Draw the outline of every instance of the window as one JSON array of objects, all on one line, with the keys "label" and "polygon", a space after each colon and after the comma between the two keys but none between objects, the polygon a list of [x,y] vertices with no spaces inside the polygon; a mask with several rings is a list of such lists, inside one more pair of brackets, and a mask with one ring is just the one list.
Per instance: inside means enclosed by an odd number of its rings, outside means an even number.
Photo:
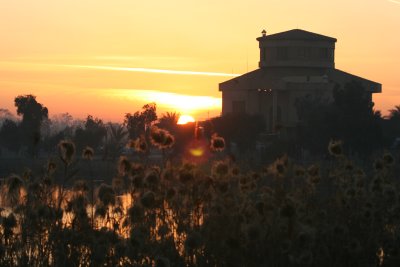
[{"label": "window", "polygon": [[304,47],[299,47],[298,50],[298,54],[299,58],[305,58],[306,56],[306,48]]},{"label": "window", "polygon": [[276,116],[277,121],[275,121],[279,124],[283,123],[282,122],[282,111],[280,106],[278,106],[277,109],[277,118]]},{"label": "window", "polygon": [[245,101],[232,101],[232,112],[235,113],[245,113],[246,111],[245,105]]},{"label": "window", "polygon": [[299,47],[298,50],[298,57],[301,59],[306,59],[310,58],[312,53],[311,51],[311,47]]},{"label": "window", "polygon": [[319,58],[322,59],[328,59],[328,49],[326,48],[319,48]]},{"label": "window", "polygon": [[277,58],[280,60],[287,60],[288,58],[288,47],[278,47],[277,50]]},{"label": "window", "polygon": [[282,126],[282,110],[280,106],[277,106],[277,111],[276,109],[277,114],[275,114],[276,118],[275,125],[273,125],[273,109],[274,108],[270,107],[269,112],[269,119],[268,124],[267,126],[270,131],[275,131],[277,126]]}]

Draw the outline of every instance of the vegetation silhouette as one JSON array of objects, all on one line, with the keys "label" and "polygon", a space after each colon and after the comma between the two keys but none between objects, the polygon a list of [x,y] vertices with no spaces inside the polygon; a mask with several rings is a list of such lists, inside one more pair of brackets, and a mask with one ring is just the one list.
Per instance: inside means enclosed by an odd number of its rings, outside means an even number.
[{"label": "vegetation silhouette", "polygon": [[17,114],[22,116],[22,120],[19,126],[20,128],[21,143],[27,146],[27,151],[30,156],[34,157],[37,153],[36,149],[41,139],[41,133],[40,129],[42,124],[44,120],[48,118],[48,109],[41,104],[36,101],[36,97],[32,95],[27,95],[23,96],[19,96],[15,98],[15,105],[17,108]]},{"label": "vegetation silhouette", "polygon": [[75,130],[75,134],[74,139],[79,151],[82,150],[85,146],[89,146],[98,149],[102,145],[103,141],[107,134],[107,130],[106,126],[101,119],[97,118],[93,118],[90,114],[86,119],[83,127],[79,127]]},{"label": "vegetation silhouette", "polygon": [[154,103],[149,103],[151,104],[147,104],[142,107],[142,111],[138,111],[133,114],[129,113],[128,112],[125,116],[124,124],[128,130],[130,138],[134,139],[139,137],[147,131],[149,130],[152,123],[156,121],[157,119],[156,108],[156,104]]},{"label": "vegetation silhouette", "polygon": [[373,110],[373,105],[365,92],[365,88],[359,83],[354,81],[346,84],[343,88],[337,86],[333,91],[333,102],[329,102],[328,100],[321,97],[312,97],[310,96],[299,99],[296,104],[298,112],[301,122],[298,126],[298,134],[297,132],[298,143],[302,144],[303,148],[311,150],[312,152],[322,154],[325,150],[326,145],[331,138],[342,140],[347,150],[357,153],[361,156],[366,156],[370,154],[374,151],[383,147],[384,143],[381,123],[382,119],[380,113]]},{"label": "vegetation silhouette", "polygon": [[[217,160],[207,169],[188,163],[176,165],[155,166],[121,157],[118,164],[118,170],[111,186],[104,183],[91,190],[87,180],[81,180],[73,170],[77,152],[73,143],[68,140],[59,143],[59,160],[55,165],[49,166],[40,174],[33,173],[28,176],[10,175],[2,186],[0,236],[1,252],[0,265],[5,266],[227,266],[366,266],[372,265],[395,266],[400,262],[398,242],[399,234],[399,183],[393,176],[393,169],[396,161],[391,154],[387,153],[378,158],[372,171],[365,170],[349,160],[343,152],[340,142],[331,142],[328,147],[333,160],[329,168],[314,164],[307,166],[298,165],[286,157],[279,158],[262,171],[243,171],[230,161]],[[214,145],[219,150],[223,149],[224,139],[214,136]],[[93,149],[85,148],[83,153],[89,162],[93,159]],[[59,167],[63,171],[62,178],[53,177]],[[165,144],[157,139],[156,147],[161,148]]]},{"label": "vegetation silhouette", "polygon": [[[314,143],[325,137],[324,153],[320,144],[314,146],[327,156],[308,163],[285,155],[257,166],[245,164],[233,158],[230,144],[236,143],[240,154],[250,150],[255,155],[257,137],[263,131],[262,118],[241,114],[234,114],[204,122],[176,126],[176,113],[165,114],[157,121],[156,104],[145,105],[142,110],[125,116],[125,125],[106,124],[100,119],[89,116],[78,126],[52,132],[58,138],[66,137],[57,142],[46,160],[35,159],[41,168],[22,169],[8,175],[0,185],[0,266],[398,266],[400,262],[400,205],[399,160],[397,155],[388,151],[377,153],[372,162],[355,160],[348,152],[350,148],[367,153],[373,150],[358,147],[374,141],[376,132],[371,133],[359,140],[353,138],[350,123],[363,114],[368,117],[354,123],[366,131],[378,123],[387,135],[396,136],[397,111],[393,111],[388,119],[382,118],[360,99],[352,98],[352,92],[361,89],[354,83],[347,88],[350,92],[336,91],[335,101],[319,111],[320,116],[311,113],[322,103],[313,99],[304,111],[303,127],[319,127],[317,121],[332,118],[326,129],[336,132],[321,131],[319,138],[314,128],[302,128],[314,134]],[[7,142],[7,138],[23,123],[4,119],[0,132],[0,144],[10,150],[16,149]],[[192,157],[205,156],[206,161],[190,161],[184,154],[192,144],[204,144],[202,154],[193,153]],[[335,116],[348,123],[349,129],[338,126]],[[112,172],[104,171],[103,167],[111,164]],[[42,148],[50,139],[42,138]],[[305,139],[311,146],[312,139]]]}]

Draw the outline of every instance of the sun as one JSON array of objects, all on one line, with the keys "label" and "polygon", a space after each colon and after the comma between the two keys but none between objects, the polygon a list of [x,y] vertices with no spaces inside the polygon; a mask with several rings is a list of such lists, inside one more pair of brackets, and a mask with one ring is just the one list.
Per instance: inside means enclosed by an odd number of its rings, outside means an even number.
[{"label": "sun", "polygon": [[188,115],[181,115],[178,120],[177,124],[181,125],[186,124],[191,122],[195,122],[195,120],[192,116]]}]

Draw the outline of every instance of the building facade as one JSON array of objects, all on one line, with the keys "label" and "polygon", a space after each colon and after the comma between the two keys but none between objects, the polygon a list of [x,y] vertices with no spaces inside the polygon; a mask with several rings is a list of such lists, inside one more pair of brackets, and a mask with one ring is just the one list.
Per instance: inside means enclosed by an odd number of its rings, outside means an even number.
[{"label": "building facade", "polygon": [[298,29],[269,35],[263,30],[262,36],[258,38],[260,53],[260,60],[258,69],[219,84],[219,89],[222,93],[222,115],[233,112],[234,113],[262,114],[265,119],[267,131],[273,133],[278,129],[295,127],[299,121],[296,109],[296,101],[301,98],[309,96],[332,100],[332,93],[335,86],[344,86],[347,82],[356,81],[361,82],[372,102],[372,94],[381,92],[381,84],[342,71],[335,68],[335,44],[337,40],[334,38]]}]

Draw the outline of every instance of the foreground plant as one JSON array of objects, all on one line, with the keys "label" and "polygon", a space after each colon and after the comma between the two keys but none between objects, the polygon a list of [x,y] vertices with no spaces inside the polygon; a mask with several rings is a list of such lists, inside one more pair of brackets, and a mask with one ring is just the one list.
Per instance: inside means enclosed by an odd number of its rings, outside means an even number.
[{"label": "foreground plant", "polygon": [[[43,175],[11,175],[3,186],[0,226],[0,266],[400,266],[400,202],[399,181],[393,175],[397,160],[387,151],[369,167],[360,167],[344,155],[340,141],[329,143],[329,150],[334,160],[327,165],[320,161],[303,166],[284,156],[267,166],[261,171],[241,168],[226,159],[199,166],[189,162],[154,165],[150,162],[140,162],[140,157],[131,158],[123,156],[119,159],[111,185],[103,182],[93,190],[86,180],[71,178],[75,152],[73,143],[60,142],[60,159],[58,163],[49,162]],[[153,144],[162,149],[170,145],[166,140],[169,133],[153,128]],[[226,147],[222,137],[212,136],[211,146],[217,151]],[[93,157],[92,151],[86,148],[87,161]]]}]

